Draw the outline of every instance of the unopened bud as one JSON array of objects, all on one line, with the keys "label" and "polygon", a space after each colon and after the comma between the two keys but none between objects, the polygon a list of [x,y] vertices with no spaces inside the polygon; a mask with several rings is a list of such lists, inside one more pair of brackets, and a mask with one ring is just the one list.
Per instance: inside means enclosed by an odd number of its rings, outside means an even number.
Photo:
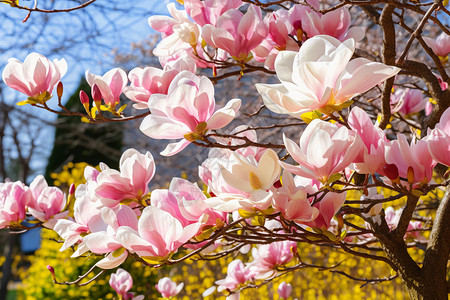
[{"label": "unopened bud", "polygon": [[68,203],[68,204],[74,200],[75,198],[74,193],[75,195],[75,184],[72,183],[69,188]]},{"label": "unopened bud", "polygon": [[394,164],[386,164],[383,168],[383,170],[386,175],[390,180],[394,181],[398,179],[399,178],[399,174],[397,166]]},{"label": "unopened bud", "polygon": [[278,181],[274,182],[273,186],[278,189],[279,188],[283,187],[282,186],[282,184],[280,180],[276,180]]},{"label": "unopened bud", "polygon": [[413,184],[414,182],[414,171],[412,167],[410,166],[409,165],[407,172],[407,179],[409,184]]},{"label": "unopened bud", "polygon": [[87,94],[82,90],[81,90],[79,94],[80,100],[80,101],[83,105],[87,103],[89,103],[89,98]]},{"label": "unopened bud", "polygon": [[91,91],[93,99],[97,108],[100,109],[101,104],[102,96],[101,92],[99,88],[95,83],[92,87],[92,91]]},{"label": "unopened bud", "polygon": [[52,276],[53,281],[56,282],[56,277],[55,272],[53,267],[49,265],[47,265],[47,268],[50,272]]},{"label": "unopened bud", "polygon": [[62,82],[59,82],[57,86],[57,95],[60,100],[63,94],[63,86]]},{"label": "unopened bud", "polygon": [[82,89],[79,94],[80,100],[85,110],[88,114],[90,114],[89,103],[89,98],[87,94]]},{"label": "unopened bud", "polygon": [[75,185],[76,184],[72,183],[69,188],[69,194],[72,195],[75,193]]}]

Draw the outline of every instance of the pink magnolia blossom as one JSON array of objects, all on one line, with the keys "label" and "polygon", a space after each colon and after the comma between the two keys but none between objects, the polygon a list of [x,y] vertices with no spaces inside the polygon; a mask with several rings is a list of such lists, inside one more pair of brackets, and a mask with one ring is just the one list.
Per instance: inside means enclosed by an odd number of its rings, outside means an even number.
[{"label": "pink magnolia blossom", "polygon": [[150,26],[156,31],[161,32],[162,38],[161,42],[157,45],[153,51],[154,55],[160,58],[161,65],[165,66],[168,61],[183,59],[187,57],[194,59],[196,64],[200,67],[204,68],[209,66],[209,63],[197,58],[199,57],[207,59],[202,46],[202,42],[200,33],[201,29],[199,25],[191,21],[185,10],[177,10],[174,3],[169,3],[167,6],[169,12],[172,17],[164,16],[151,16],[148,21]]},{"label": "pink magnolia blossom", "polygon": [[313,206],[319,210],[319,215],[313,221],[309,222],[304,222],[305,225],[312,227],[324,229],[329,229],[332,224],[333,218],[345,202],[346,197],[346,193],[332,193],[330,192],[325,194],[325,196],[317,203]]},{"label": "pink magnolia blossom", "polygon": [[10,87],[34,99],[33,103],[50,99],[54,87],[60,80],[67,70],[67,64],[64,59],[51,61],[41,54],[35,53],[31,53],[26,58],[23,63],[15,58],[10,58],[2,74],[3,81]]},{"label": "pink magnolia blossom", "polygon": [[156,289],[161,293],[162,297],[167,298],[175,297],[176,295],[180,293],[180,292],[184,286],[184,283],[177,284],[168,277],[165,277],[160,279],[156,285]]},{"label": "pink magnolia blossom", "polygon": [[351,164],[354,159],[362,150],[363,144],[360,137],[345,127],[333,124],[315,118],[307,127],[300,138],[300,147],[288,138],[284,137],[284,143],[291,156],[299,165],[295,166],[282,162],[280,162],[283,168],[294,174],[308,178],[319,180],[324,183],[327,182],[330,176],[342,171]]},{"label": "pink magnolia blossom", "polygon": [[96,182],[95,193],[103,198],[101,200],[104,205],[112,207],[118,204],[122,201],[140,201],[141,197],[145,195],[149,192],[148,184],[153,177],[155,172],[155,165],[153,157],[149,151],[144,154],[139,153],[137,150],[131,148],[127,150],[122,154],[119,165],[120,167],[120,171],[108,168],[99,173]]},{"label": "pink magnolia blossom", "polygon": [[169,144],[161,154],[167,156],[173,155],[181,151],[188,146],[191,141],[201,137],[207,131],[221,128],[225,126],[233,120],[242,102],[238,99],[230,100],[223,108],[216,110],[214,95],[214,87],[211,81],[206,77],[199,77],[187,71],[182,71],[174,78],[169,87],[168,95],[154,94],[150,97],[148,104],[151,114],[145,118],[141,124],[140,129],[143,133],[154,139],[182,139],[181,141]]},{"label": "pink magnolia blossom", "polygon": [[133,280],[131,274],[126,271],[126,270],[119,268],[116,272],[111,274],[109,282],[110,286],[116,291],[118,295],[122,295],[121,296],[126,299],[130,299],[127,296],[127,292],[132,288],[133,284]]},{"label": "pink magnolia blossom", "polygon": [[238,209],[255,210],[262,210],[267,209],[270,205],[273,197],[273,193],[271,189],[274,183],[279,177],[281,169],[279,162],[278,156],[272,149],[267,149],[257,162],[254,157],[249,156],[245,157],[236,153],[232,153],[231,160],[228,160],[228,165],[221,167],[221,175],[227,184],[238,191],[236,194],[224,192],[214,191],[218,197],[208,199],[208,204],[218,210],[227,212],[231,212]]},{"label": "pink magnolia blossom", "polygon": [[174,77],[180,72],[175,69],[162,70],[154,67],[147,67],[143,68],[137,67],[130,71],[128,75],[131,85],[126,87],[123,92],[130,99],[138,103],[133,106],[138,109],[143,109],[148,108],[148,100],[152,94],[167,94],[169,86]]},{"label": "pink magnolia blossom", "polygon": [[180,221],[183,226],[199,222],[205,217],[204,225],[208,225],[215,226],[218,219],[226,223],[226,213],[218,212],[210,208],[206,203],[207,198],[197,185],[180,178],[173,178],[171,182],[168,190],[153,190],[151,194],[151,205],[168,212]]},{"label": "pink magnolia blossom", "polygon": [[216,25],[217,18],[230,9],[235,9],[242,5],[242,0],[230,0],[226,1],[220,0],[184,0],[184,5],[188,14],[195,22],[201,26],[208,24]]},{"label": "pink magnolia blossom", "polygon": [[[404,134],[398,134],[397,139],[386,144],[385,160],[389,164],[394,164],[397,168],[400,177],[407,179],[409,183],[427,183],[432,179],[433,169],[437,162],[433,160],[433,159],[428,148],[428,144],[426,140],[413,141],[409,144]],[[442,144],[441,146],[441,152],[442,150]]]},{"label": "pink magnolia blossom", "polygon": [[32,196],[31,192],[28,187],[18,180],[17,182],[10,182],[0,183],[0,229],[5,227],[10,226],[18,225],[25,219],[26,207],[31,200]]},{"label": "pink magnolia blossom", "polygon": [[284,170],[282,178],[283,185],[275,191],[273,202],[273,207],[276,211],[280,211],[283,217],[288,220],[292,220],[296,222],[305,222],[314,220],[319,214],[319,210],[316,208],[311,206],[311,203],[307,195],[308,193],[313,194],[316,190],[311,186],[298,186],[295,182],[293,176],[288,171]]},{"label": "pink magnolia blossom", "polygon": [[[82,242],[85,234],[90,232],[105,231],[107,226],[103,221],[100,212],[98,202],[91,201],[86,193],[86,184],[80,184],[75,191],[74,218],[72,219],[59,219],[53,229],[55,231],[65,240],[60,250],[63,251],[75,244]],[[86,251],[89,249],[85,248],[81,250]]]},{"label": "pink magnolia blossom", "polygon": [[33,196],[28,205],[28,211],[36,218],[45,223],[42,225],[51,229],[55,226],[57,220],[65,217],[69,214],[68,210],[63,212],[67,204],[64,193],[59,188],[55,187],[49,187],[45,179],[42,175],[38,175],[29,186]]},{"label": "pink magnolia blossom", "polygon": [[426,139],[430,153],[434,160],[438,162],[447,166],[450,166],[450,109],[447,109],[442,115],[439,122],[432,131],[428,133],[428,135]]},{"label": "pink magnolia blossom", "polygon": [[290,14],[293,10],[292,7],[289,11],[283,10],[278,10],[265,16],[264,21],[268,28],[268,34],[261,44],[256,47],[252,52],[256,61],[264,62],[265,67],[271,70],[274,70],[274,66],[275,60],[280,51],[286,50],[295,51],[299,51],[299,43],[290,37],[296,35],[296,31],[290,21]]},{"label": "pink magnolia blossom", "polygon": [[110,253],[107,258],[102,260],[97,263],[97,266],[106,269],[114,268],[124,262],[128,255],[128,253],[123,247],[116,237],[117,231],[121,226],[127,226],[135,230],[138,230],[138,217],[133,209],[126,205],[120,205],[115,208],[104,207],[100,209],[100,212],[103,222],[107,225],[105,229],[90,233],[83,238],[83,242],[88,251],[98,254],[105,254]]},{"label": "pink magnolia blossom", "polygon": [[442,58],[445,58],[450,52],[450,36],[448,35],[444,32],[442,32],[437,38],[423,37],[423,39],[428,46],[432,49],[434,53]]},{"label": "pink magnolia blossom", "polygon": [[426,103],[428,102],[424,97],[423,93],[421,91],[407,88],[405,89],[397,89],[391,96],[391,109],[392,113],[398,112],[404,115],[414,114],[421,111],[425,109]]},{"label": "pink magnolia blossom", "polygon": [[[208,192],[215,194],[225,193],[238,194],[243,193],[226,183],[221,174],[221,166],[230,166],[229,162],[231,158],[233,151],[226,149],[211,148],[209,152],[208,157],[199,168],[199,177],[208,187]],[[265,148],[250,146],[243,148],[238,148],[235,152],[245,157],[251,156],[257,163],[265,151]],[[244,137],[253,142],[257,142],[257,138],[256,131],[252,130],[248,130],[248,125],[243,125],[235,128],[230,134],[240,137]],[[238,138],[217,138],[217,141],[223,144],[232,145],[238,145],[246,142]]]},{"label": "pink magnolia blossom", "polygon": [[274,242],[269,244],[259,245],[255,248],[252,249],[252,255],[254,260],[249,264],[247,266],[250,270],[253,276],[257,279],[265,279],[270,278],[276,275],[278,267],[283,266],[287,264],[293,259],[295,254],[297,251],[297,243],[292,241],[282,241],[278,242]]},{"label": "pink magnolia blossom", "polygon": [[302,113],[317,110],[327,113],[340,109],[349,100],[356,95],[367,91],[376,85],[399,72],[399,68],[378,63],[362,58],[357,58],[350,61],[355,49],[355,42],[352,38],[342,42],[332,37],[321,35],[308,39],[302,46],[299,52],[284,51],[279,54],[275,62],[275,70],[282,84],[256,84],[257,90],[261,95],[266,106],[275,113],[290,114],[298,119]]},{"label": "pink magnolia blossom", "polygon": [[169,3],[167,6],[169,12],[172,17],[164,16],[151,16],[148,20],[149,25],[155,30],[162,33],[162,39],[153,51],[154,55],[159,56],[170,56],[182,49],[189,49],[196,46],[199,40],[200,34],[200,29],[199,25],[191,21],[185,10],[177,10],[174,3]]},{"label": "pink magnolia blossom", "polygon": [[180,221],[167,212],[157,207],[149,206],[143,210],[138,222],[138,231],[126,226],[122,226],[118,228],[116,235],[117,240],[129,251],[138,255],[145,260],[151,263],[156,263],[164,260],[168,258],[197,233],[202,224],[198,222],[183,227]]},{"label": "pink magnolia blossom", "polygon": [[257,47],[267,35],[267,29],[266,25],[263,21],[261,11],[259,7],[252,5],[251,4],[247,11],[244,15],[238,9],[230,9],[218,18],[215,26],[208,24],[203,26],[202,31],[202,35],[207,44],[224,50],[237,61],[244,62],[248,61],[250,51]]},{"label": "pink magnolia blossom", "polygon": [[382,173],[382,167],[386,164],[384,156],[385,150],[385,145],[388,141],[383,130],[378,127],[373,125],[372,121],[368,114],[363,110],[356,106],[351,111],[348,118],[348,122],[352,130],[357,133],[364,143],[364,146],[354,161],[354,165],[353,166],[356,171],[361,174],[369,174]]},{"label": "pink magnolia blossom", "polygon": [[245,266],[241,260],[237,259],[229,263],[227,270],[227,275],[225,279],[219,280],[215,282],[218,286],[218,290],[219,292],[227,289],[232,291],[238,289],[240,285],[244,284],[248,281],[253,279],[252,273],[249,268]]},{"label": "pink magnolia blossom", "polygon": [[297,5],[295,8],[299,9],[300,20],[302,29],[308,38],[311,38],[318,35],[327,35],[335,38],[343,42],[351,37],[356,41],[361,41],[364,37],[364,29],[361,27],[350,27],[351,21],[351,17],[350,13],[346,7],[343,7],[332,11],[325,14],[321,14],[308,8],[301,8]]},{"label": "pink magnolia blossom", "polygon": [[122,69],[118,68],[114,68],[105,73],[103,76],[93,74],[86,71],[85,75],[88,83],[92,88],[94,84],[98,86],[105,104],[109,107],[113,108],[119,103],[122,92],[127,84],[128,80],[126,73]]},{"label": "pink magnolia blossom", "polygon": [[284,281],[279,285],[277,290],[280,297],[280,298],[284,299],[288,299],[291,294],[292,290],[292,287],[290,283],[286,284],[286,282]]}]

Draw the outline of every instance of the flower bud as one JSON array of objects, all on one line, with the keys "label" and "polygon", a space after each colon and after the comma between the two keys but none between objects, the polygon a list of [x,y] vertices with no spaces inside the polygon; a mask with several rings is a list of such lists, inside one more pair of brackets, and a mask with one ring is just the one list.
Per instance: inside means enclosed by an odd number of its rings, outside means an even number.
[{"label": "flower bud", "polygon": [[52,276],[53,281],[56,282],[56,277],[55,272],[53,267],[49,265],[47,265],[47,268],[50,272]]},{"label": "flower bud", "polygon": [[397,166],[394,164],[386,164],[383,168],[383,170],[385,174],[390,180],[394,181],[398,179],[399,178],[399,174]]},{"label": "flower bud", "polygon": [[63,85],[61,81],[60,81],[57,86],[57,95],[60,100],[63,94]]},{"label": "flower bud", "polygon": [[97,108],[100,109],[101,104],[102,96],[101,92],[97,84],[94,84],[92,87],[92,91],[91,91],[93,99]]},{"label": "flower bud", "polygon": [[410,165],[407,170],[407,179],[409,184],[413,184],[414,182],[414,171],[412,167]]},{"label": "flower bud", "polygon": [[79,94],[80,100],[85,110],[88,114],[90,114],[89,103],[89,98],[87,94],[82,89]]}]

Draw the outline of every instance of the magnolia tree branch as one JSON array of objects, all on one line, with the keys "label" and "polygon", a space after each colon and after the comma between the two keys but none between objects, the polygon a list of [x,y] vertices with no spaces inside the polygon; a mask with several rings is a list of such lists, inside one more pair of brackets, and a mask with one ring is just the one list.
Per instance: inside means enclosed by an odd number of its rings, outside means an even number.
[{"label": "magnolia tree branch", "polygon": [[[43,9],[39,8],[35,5],[35,7],[31,8],[24,6],[19,5],[12,1],[10,3],[11,6],[19,9],[24,10],[31,12],[53,13],[70,12],[76,10],[78,10],[84,8],[97,1],[98,0],[90,0],[80,5],[68,8],[62,9],[50,9],[52,10],[47,9]],[[37,5],[37,0],[36,3]]]},{"label": "magnolia tree branch", "polygon": [[[384,64],[391,65],[395,65],[396,47],[395,27],[392,19],[392,15],[395,9],[394,5],[388,4],[383,8],[382,14],[381,12],[379,23],[383,31],[383,37],[382,60]],[[391,116],[391,110],[390,101],[391,93],[394,82],[394,78],[392,77],[385,81],[383,89],[381,101],[382,101],[381,109],[382,111],[382,116],[381,121],[379,127],[384,130],[389,123]]]},{"label": "magnolia tree branch", "polygon": [[[442,199],[436,214],[425,255],[422,270],[422,275],[426,280],[425,285],[440,287],[436,293],[444,300],[448,293],[446,281],[448,260],[450,253],[450,228],[449,224],[450,216],[450,188],[447,187],[445,195]],[[433,282],[438,284],[433,284]]]}]

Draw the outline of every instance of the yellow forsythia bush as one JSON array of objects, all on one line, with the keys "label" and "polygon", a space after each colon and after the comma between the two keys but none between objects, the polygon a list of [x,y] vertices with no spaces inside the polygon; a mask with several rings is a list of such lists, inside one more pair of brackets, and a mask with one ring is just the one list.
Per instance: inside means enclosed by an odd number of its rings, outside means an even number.
[{"label": "yellow forsythia bush", "polygon": [[[69,281],[77,279],[78,275],[83,274],[94,264],[97,258],[70,258],[71,251],[59,252],[60,244],[54,240],[60,240],[56,233],[48,230],[43,230],[42,237],[42,246],[31,260],[31,266],[27,271],[22,273],[24,299],[113,299],[116,295],[108,283],[110,273],[115,271],[107,271],[95,282],[83,287],[62,285],[55,285],[46,266],[53,265],[58,281]],[[278,286],[281,282],[285,281],[293,286],[292,299],[296,298],[305,300],[312,299],[409,299],[407,292],[403,287],[399,278],[391,281],[377,284],[367,284],[349,279],[342,275],[325,270],[305,268],[276,279],[272,282],[255,289],[246,289],[241,294],[241,300],[260,299],[279,299],[277,291]],[[177,283],[184,282],[184,288],[177,298],[185,300],[192,299],[202,299],[202,292],[213,286],[215,281],[225,278],[227,266],[233,259],[240,258],[243,262],[248,262],[248,256],[241,255],[234,257],[226,257],[219,260],[209,261],[199,261],[189,260],[184,263],[156,270],[150,267],[146,267],[130,258],[121,267],[132,273],[134,284],[132,289],[137,295],[144,294],[149,299],[158,299],[159,295],[154,286],[158,279],[163,277],[168,276]],[[355,277],[364,278],[385,278],[394,275],[387,264],[349,255],[339,250],[302,243],[298,245],[298,251],[303,260],[308,263],[326,266],[341,265],[335,270],[341,270]],[[83,171],[86,164],[82,163],[66,165],[62,172],[57,174],[51,174],[56,184],[68,186],[72,182],[79,184],[83,182]],[[443,192],[439,190],[421,198],[423,203],[443,196]],[[225,299],[225,293],[215,293],[203,299],[209,300],[216,299]],[[424,253],[415,248],[409,251],[414,258],[418,258]],[[347,199],[359,199],[360,194],[354,192],[347,195]],[[404,199],[388,204],[399,207],[404,203]],[[421,211],[422,216],[430,217],[431,211]],[[386,196],[390,196],[388,191],[382,191]],[[86,280],[94,276],[90,275]]]}]

